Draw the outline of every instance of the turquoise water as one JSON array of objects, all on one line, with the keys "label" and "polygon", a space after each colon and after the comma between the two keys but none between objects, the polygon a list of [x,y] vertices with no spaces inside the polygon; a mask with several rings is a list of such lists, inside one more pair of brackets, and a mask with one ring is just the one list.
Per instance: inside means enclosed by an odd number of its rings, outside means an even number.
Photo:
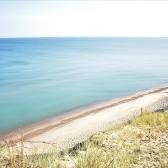
[{"label": "turquoise water", "polygon": [[19,38],[12,39],[0,39],[0,133],[10,131],[18,127],[32,123],[51,116],[56,115],[75,108],[93,103],[127,95],[135,92],[153,87],[167,82],[168,70],[168,38]]}]

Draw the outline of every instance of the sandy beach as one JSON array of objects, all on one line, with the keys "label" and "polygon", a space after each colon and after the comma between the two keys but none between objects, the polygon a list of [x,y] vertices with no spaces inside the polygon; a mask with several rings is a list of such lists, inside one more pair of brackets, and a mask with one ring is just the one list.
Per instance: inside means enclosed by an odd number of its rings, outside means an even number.
[{"label": "sandy beach", "polygon": [[71,148],[77,144],[81,142],[86,140],[87,138],[100,131],[103,131],[111,128],[113,124],[121,122],[127,121],[133,117],[139,115],[143,109],[143,111],[147,109],[152,111],[156,111],[162,109],[164,104],[167,108],[168,90],[168,86],[163,86],[161,87],[141,92],[122,98],[100,103],[86,108],[82,108],[68,113],[61,116],[51,118],[46,120],[21,129],[13,132],[9,134],[1,136],[1,143],[4,139],[7,140],[19,141],[21,135],[23,135],[25,148],[29,150],[31,149],[41,153],[49,150],[50,148],[61,149]]}]

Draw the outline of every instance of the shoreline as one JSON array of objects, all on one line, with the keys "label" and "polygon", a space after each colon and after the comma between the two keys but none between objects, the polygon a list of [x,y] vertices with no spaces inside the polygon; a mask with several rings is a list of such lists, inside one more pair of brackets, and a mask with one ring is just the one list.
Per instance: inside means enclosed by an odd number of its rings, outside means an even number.
[{"label": "shoreline", "polygon": [[9,133],[0,135],[0,144],[5,142],[4,141],[8,142],[18,142],[22,139],[27,140],[35,138],[52,130],[53,129],[61,128],[62,127],[78,119],[81,119],[88,116],[89,115],[96,114],[104,110],[133,101],[143,97],[149,95],[161,92],[168,89],[168,85],[166,84],[159,87],[148,90],[142,91],[140,91],[134,94],[124,97],[120,98],[116,98],[108,101],[102,102],[92,105],[85,107],[79,108],[75,110],[70,111],[66,113],[61,114],[41,121],[15,130]]}]

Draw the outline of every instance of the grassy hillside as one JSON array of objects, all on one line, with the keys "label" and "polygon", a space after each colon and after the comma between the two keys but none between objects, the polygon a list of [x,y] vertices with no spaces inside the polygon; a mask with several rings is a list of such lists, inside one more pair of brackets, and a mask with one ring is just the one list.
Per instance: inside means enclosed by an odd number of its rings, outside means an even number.
[{"label": "grassy hillside", "polygon": [[[146,112],[141,114],[141,116],[133,118],[132,120],[127,123],[115,126],[110,130],[103,132],[97,134],[91,137],[85,142],[77,145],[72,149],[58,153],[54,151],[49,154],[45,154],[28,156],[24,152],[24,147],[22,143],[19,152],[14,148],[6,147],[1,147],[0,158],[0,167],[17,168],[80,168],[146,168],[168,168],[168,113],[150,113]],[[3,148],[7,149],[7,155],[4,155]]]}]

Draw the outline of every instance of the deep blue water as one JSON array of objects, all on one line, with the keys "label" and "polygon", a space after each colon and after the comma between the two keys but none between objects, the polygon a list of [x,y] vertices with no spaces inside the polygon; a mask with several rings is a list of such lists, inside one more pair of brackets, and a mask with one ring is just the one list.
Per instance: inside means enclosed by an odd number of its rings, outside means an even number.
[{"label": "deep blue water", "polygon": [[93,103],[127,95],[135,92],[153,87],[167,82],[168,72],[168,38],[19,38],[12,39],[0,39],[0,133],[12,130],[12,129],[35,122],[50,116],[59,114],[68,110]]}]

